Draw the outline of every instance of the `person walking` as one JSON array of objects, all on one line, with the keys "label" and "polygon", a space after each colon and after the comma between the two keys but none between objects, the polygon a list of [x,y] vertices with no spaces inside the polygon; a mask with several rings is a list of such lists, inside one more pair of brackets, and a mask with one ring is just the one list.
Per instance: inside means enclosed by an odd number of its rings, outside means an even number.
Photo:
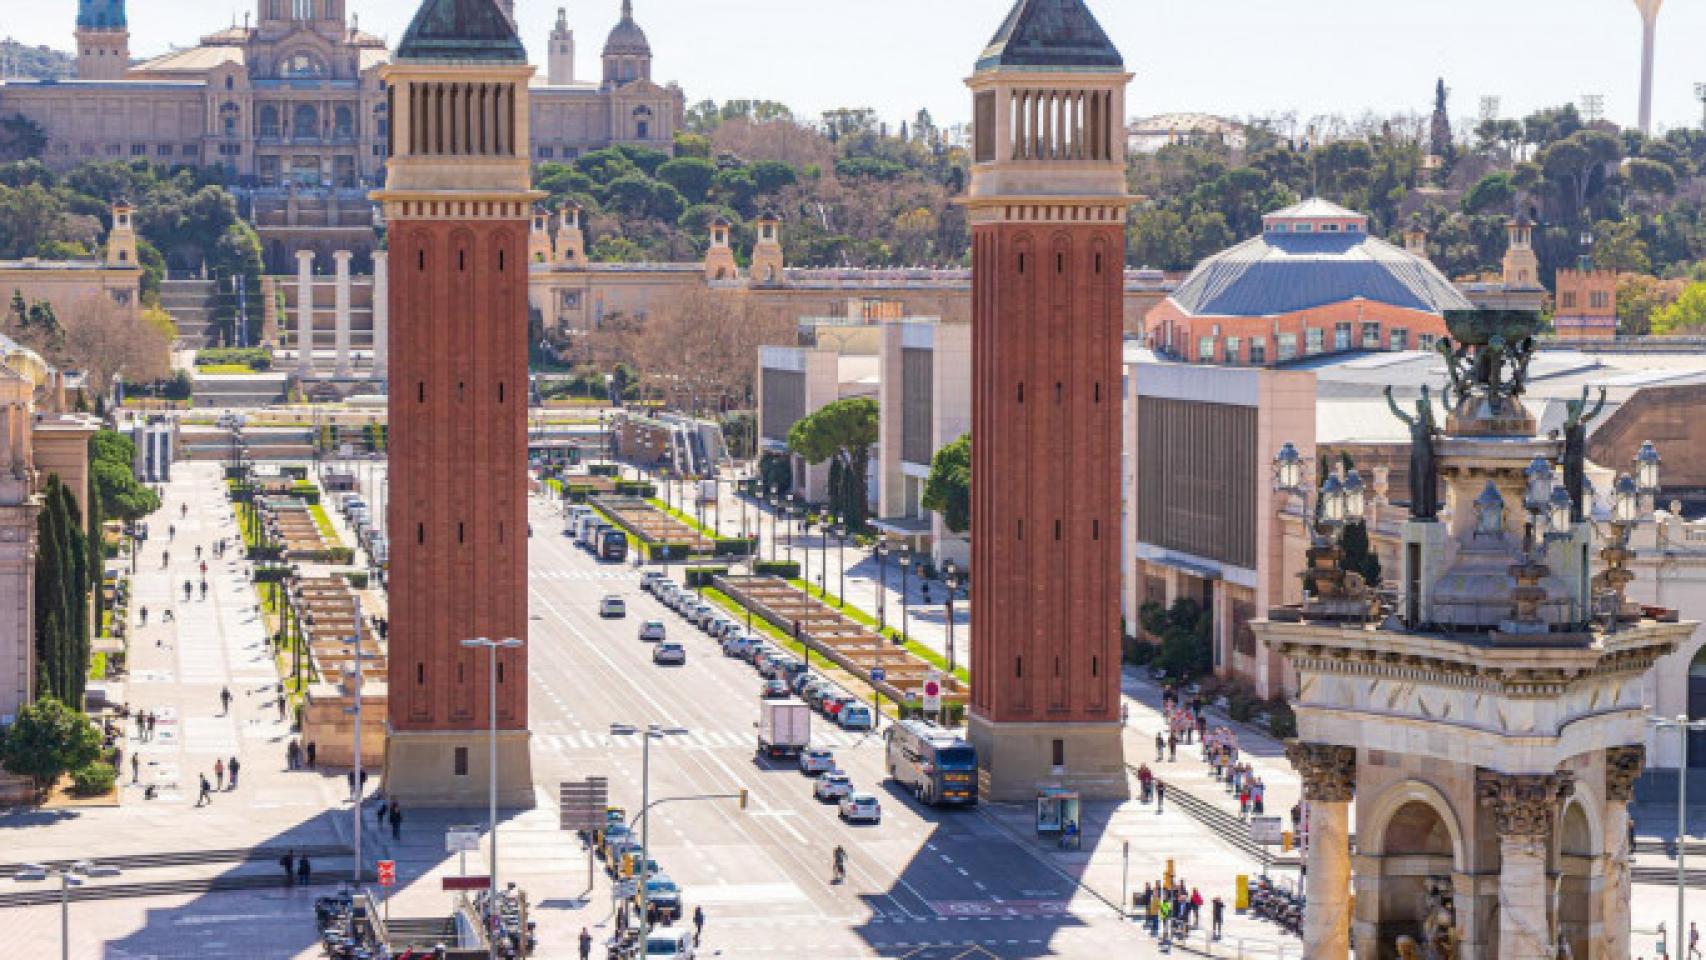
[{"label": "person walking", "polygon": [[1157,780],[1155,784],[1156,800],[1157,815],[1163,813],[1165,792],[1166,790],[1164,782]]},{"label": "person walking", "polygon": [[1158,763],[1163,762],[1165,758],[1165,751],[1166,743],[1163,734],[1158,732],[1155,739],[1157,758]]},{"label": "person walking", "polygon": [[299,767],[301,759],[301,750],[298,740],[292,739],[287,746],[287,769],[294,770]]},{"label": "person walking", "polygon": [[211,803],[211,785],[205,774],[199,774],[200,786],[198,800],[196,804],[198,808]]},{"label": "person walking", "polygon": [[403,817],[400,806],[394,798],[390,804],[389,820],[394,841],[400,840],[400,827]]},{"label": "person walking", "polygon": [[1211,910],[1212,937],[1216,940],[1221,939],[1225,912],[1225,904],[1222,896],[1216,895],[1212,901]]},{"label": "person walking", "polygon": [[583,927],[578,939],[579,945],[579,956],[580,960],[590,960],[593,939],[588,929]]},{"label": "person walking", "polygon": [[130,759],[133,774],[132,781],[133,784],[139,782],[139,755],[133,752]]},{"label": "person walking", "polygon": [[240,766],[240,761],[236,756],[232,756],[229,761],[228,767],[230,775],[230,788],[233,790],[237,789]]},{"label": "person walking", "polygon": [[1158,934],[1159,913],[1161,897],[1158,891],[1146,892],[1144,909],[1145,915],[1145,929],[1152,937]]},{"label": "person walking", "polygon": [[1170,762],[1176,762],[1178,739],[1176,733],[1170,733],[1167,742]]},{"label": "person walking", "polygon": [[283,869],[284,877],[284,885],[289,886],[294,882],[295,860],[294,849],[288,850],[285,855],[280,858],[279,863]]},{"label": "person walking", "polygon": [[222,704],[223,714],[228,715],[230,711],[230,706],[233,698],[231,693],[227,687],[222,687],[220,694],[220,700]]},{"label": "person walking", "polygon": [[307,768],[314,769],[316,764],[316,756],[317,750],[315,742],[309,742],[306,747]]},{"label": "person walking", "polygon": [[696,906],[693,919],[695,930],[695,945],[699,944],[702,938],[702,932],[704,924],[704,914],[702,906]]},{"label": "person walking", "polygon": [[311,868],[309,858],[305,855],[298,860],[296,869],[298,886],[309,886],[311,875]]},{"label": "person walking", "polygon": [[223,791],[224,787],[225,772],[226,768],[223,759],[216,759],[214,770],[216,778],[216,785],[219,790]]}]

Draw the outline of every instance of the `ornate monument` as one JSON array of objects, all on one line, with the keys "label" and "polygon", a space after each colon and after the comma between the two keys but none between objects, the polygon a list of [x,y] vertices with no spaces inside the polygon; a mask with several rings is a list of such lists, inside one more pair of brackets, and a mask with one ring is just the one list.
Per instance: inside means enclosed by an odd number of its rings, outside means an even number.
[{"label": "ornate monument", "polygon": [[[1538,315],[1506,311],[1447,313],[1452,340],[1441,345],[1449,376],[1444,429],[1436,428],[1426,396],[1411,416],[1392,399],[1392,411],[1412,429],[1413,510],[1406,529],[1398,596],[1364,597],[1367,616],[1349,619],[1345,599],[1310,594],[1300,607],[1279,608],[1253,626],[1261,640],[1284,655],[1299,674],[1298,739],[1287,752],[1303,779],[1309,830],[1304,955],[1316,960],[1345,960],[1353,944],[1358,960],[1550,960],[1566,956],[1628,959],[1627,804],[1641,766],[1645,721],[1639,677],[1694,629],[1671,614],[1624,601],[1628,533],[1657,489],[1658,454],[1647,446],[1598,511],[1580,482],[1587,399],[1573,405],[1564,436],[1535,437],[1535,420],[1522,401]],[[1345,481],[1335,475],[1321,488],[1328,515],[1354,521],[1361,507],[1345,508]],[[1295,456],[1282,451],[1275,470],[1282,489],[1299,493]],[[1590,565],[1596,541],[1610,569],[1596,575]],[[1351,803],[1357,804],[1355,850],[1348,838]]]}]

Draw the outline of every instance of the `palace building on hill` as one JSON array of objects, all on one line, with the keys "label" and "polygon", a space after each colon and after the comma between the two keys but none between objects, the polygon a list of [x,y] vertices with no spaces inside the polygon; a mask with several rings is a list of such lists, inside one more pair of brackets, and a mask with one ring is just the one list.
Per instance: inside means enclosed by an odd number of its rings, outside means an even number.
[{"label": "palace building on hill", "polygon": [[[385,39],[363,30],[345,0],[258,0],[242,23],[204,36],[195,45],[132,61],[125,0],[79,0],[75,29],[77,80],[69,81],[0,80],[0,115],[21,114],[40,125],[48,138],[44,162],[60,170],[88,161],[146,159],[156,163],[224,167],[261,234],[271,269],[286,271],[297,249],[316,249],[328,262],[333,249],[372,250],[372,211],[362,191],[380,184],[390,147],[387,93],[379,72],[392,59]],[[623,0],[619,20],[608,36],[599,74],[582,80],[576,73],[574,35],[563,9],[550,36],[546,69],[530,88],[530,157],[536,162],[572,159],[588,151],[625,144],[670,151],[685,108],[682,90],[652,81],[652,50],[632,11],[632,0]]]}]

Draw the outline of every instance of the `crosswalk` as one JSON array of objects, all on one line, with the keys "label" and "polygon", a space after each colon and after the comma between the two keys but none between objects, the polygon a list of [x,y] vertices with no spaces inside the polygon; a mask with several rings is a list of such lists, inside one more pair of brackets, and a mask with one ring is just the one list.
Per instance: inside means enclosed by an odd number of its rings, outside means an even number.
[{"label": "crosswalk", "polygon": [[642,579],[643,574],[628,568],[604,568],[592,569],[560,568],[538,569],[530,569],[530,579],[554,581],[604,581],[637,582]]},{"label": "crosswalk", "polygon": [[[606,752],[628,750],[638,751],[642,745],[642,738],[633,736],[617,736],[589,731],[567,733],[535,733],[533,739],[538,747],[559,753],[590,751]],[[696,731],[668,738],[669,750],[717,750],[738,749],[750,751],[756,748],[755,734],[751,732],[708,730]],[[828,749],[880,748],[881,740],[877,735],[836,729],[814,730],[812,746]]]}]

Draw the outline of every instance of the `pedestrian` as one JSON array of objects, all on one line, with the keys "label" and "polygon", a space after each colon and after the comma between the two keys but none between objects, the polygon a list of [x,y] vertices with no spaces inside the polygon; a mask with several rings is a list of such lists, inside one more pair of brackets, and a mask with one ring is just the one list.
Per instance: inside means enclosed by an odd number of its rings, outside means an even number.
[{"label": "pedestrian", "polygon": [[346,776],[346,780],[348,784],[349,791],[349,795],[352,799],[357,798],[356,789],[356,773],[353,767]]},{"label": "pedestrian", "polygon": [[1627,842],[1628,840],[1627,852],[1632,855],[1634,853],[1636,845],[1636,824],[1633,816],[1629,816],[1627,826]]},{"label": "pedestrian", "polygon": [[287,746],[287,769],[294,770],[299,767],[301,750],[299,743],[296,739],[292,739]]},{"label": "pedestrian", "polygon": [[1145,914],[1145,929],[1152,937],[1158,933],[1158,923],[1160,902],[1161,898],[1158,891],[1146,893],[1144,910]]},{"label": "pedestrian", "polygon": [[1157,814],[1162,813],[1164,805],[1165,787],[1165,783],[1161,781],[1157,780],[1155,784],[1157,807]]},{"label": "pedestrian", "polygon": [[195,807],[200,807],[211,803],[211,786],[205,774],[199,774],[200,786],[198,800]]},{"label": "pedestrian", "polygon": [[218,789],[224,790],[225,766],[223,759],[216,759],[214,770]]},{"label": "pedestrian", "polygon": [[285,712],[286,704],[285,697],[281,694],[276,701],[278,718],[279,722],[283,722],[285,718]]},{"label": "pedestrian", "polygon": [[1122,702],[1120,715],[1121,719],[1121,726],[1123,727],[1127,725],[1129,718],[1129,704]]},{"label": "pedestrian", "polygon": [[1198,889],[1192,887],[1189,903],[1190,907],[1189,918],[1189,926],[1193,928],[1200,926],[1200,913],[1204,901]]},{"label": "pedestrian", "polygon": [[306,746],[306,751],[307,767],[311,769],[315,768],[317,748],[315,742],[309,742]]},{"label": "pedestrian", "polygon": [[136,784],[139,780],[139,755],[133,752],[130,758],[133,776],[132,782]]},{"label": "pedestrian", "polygon": [[1161,943],[1166,944],[1170,943],[1171,921],[1173,906],[1170,898],[1164,898],[1160,905],[1158,922],[1160,927]]},{"label": "pedestrian", "polygon": [[1212,901],[1211,908],[1212,937],[1216,940],[1221,939],[1224,919],[1225,903],[1221,896],[1216,895]]},{"label": "pedestrian", "polygon": [[1264,815],[1265,809],[1265,785],[1260,779],[1256,779],[1252,788],[1252,808],[1255,816],[1260,816]]},{"label": "pedestrian", "polygon": [[693,920],[695,928],[695,944],[698,945],[702,938],[702,931],[704,923],[704,914],[702,906],[696,906]]},{"label": "pedestrian", "polygon": [[1238,794],[1240,813],[1241,818],[1248,815],[1250,807],[1250,791],[1248,787],[1240,787]]},{"label": "pedestrian", "polygon": [[1178,742],[1176,733],[1170,733],[1167,742],[1170,762],[1176,761],[1177,748]]},{"label": "pedestrian", "polygon": [[1163,734],[1157,732],[1155,741],[1156,745],[1157,761],[1159,763],[1165,759],[1164,753],[1166,744]]},{"label": "pedestrian", "polygon": [[298,860],[297,867],[297,875],[298,885],[305,886],[310,885],[311,869],[309,858],[305,855]]},{"label": "pedestrian", "polygon": [[593,939],[588,929],[584,927],[579,936],[579,954],[580,960],[590,960],[591,951]]},{"label": "pedestrian", "polygon": [[292,884],[294,879],[295,859],[294,850],[287,850],[285,855],[281,857],[279,861],[284,873],[284,885],[288,886]]},{"label": "pedestrian", "polygon": [[224,714],[228,715],[230,711],[230,707],[233,697],[227,686],[220,691],[220,698]]},{"label": "pedestrian", "polygon": [[1689,938],[1687,958],[1691,959],[1702,956],[1699,947],[1700,935],[1695,922],[1690,921]]},{"label": "pedestrian", "polygon": [[400,826],[403,818],[400,806],[397,801],[393,799],[390,806],[389,820],[391,827],[394,840],[400,840]]},{"label": "pedestrian", "polygon": [[233,790],[237,789],[240,766],[240,762],[238,758],[234,756],[230,758],[228,767],[230,774],[230,788]]}]

